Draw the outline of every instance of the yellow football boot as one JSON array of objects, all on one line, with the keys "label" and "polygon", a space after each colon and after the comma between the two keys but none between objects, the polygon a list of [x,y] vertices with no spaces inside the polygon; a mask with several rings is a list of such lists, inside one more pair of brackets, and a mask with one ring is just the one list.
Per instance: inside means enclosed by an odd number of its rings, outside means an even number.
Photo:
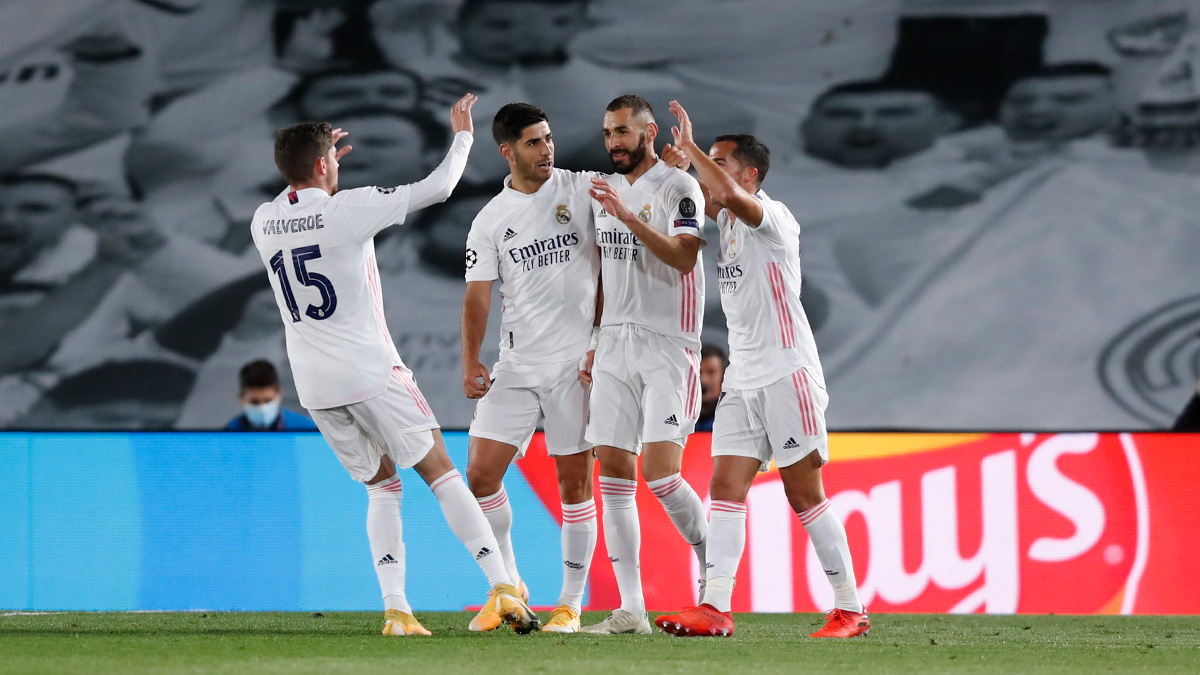
[{"label": "yellow football boot", "polygon": [[[488,594],[487,599],[478,613],[471,621],[469,625],[469,630],[475,632],[484,632],[492,630],[500,626],[504,621],[498,613],[495,599],[496,589],[492,589]],[[523,581],[520,584],[520,596],[526,603],[529,596],[528,590]]]},{"label": "yellow football boot", "polygon": [[567,605],[559,605],[553,611],[549,620],[542,628],[542,632],[563,633],[575,633],[579,631],[581,625],[579,613]]},{"label": "yellow football boot", "polygon": [[489,599],[494,605],[494,610],[503,622],[509,624],[512,630],[520,634],[526,634],[538,629],[541,624],[540,620],[534,612],[526,605],[527,589],[524,594],[511,584],[497,584],[491,591]]},{"label": "yellow football boot", "polygon": [[385,623],[382,632],[385,636],[389,635],[394,636],[417,635],[427,636],[432,635],[412,614],[406,613],[393,609],[385,610]]}]

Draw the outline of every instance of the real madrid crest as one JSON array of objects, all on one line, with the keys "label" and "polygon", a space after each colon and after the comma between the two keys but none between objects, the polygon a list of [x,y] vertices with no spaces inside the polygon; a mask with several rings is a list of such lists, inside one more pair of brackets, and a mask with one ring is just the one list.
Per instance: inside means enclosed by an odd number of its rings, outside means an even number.
[{"label": "real madrid crest", "polygon": [[565,225],[570,223],[572,218],[572,212],[568,209],[566,204],[558,204],[556,211],[556,219],[559,224]]},{"label": "real madrid crest", "polygon": [[735,258],[739,252],[737,235],[734,235],[729,238],[726,257],[729,259]]},{"label": "real madrid crest", "polygon": [[645,223],[649,224],[651,220],[652,215],[651,206],[650,204],[645,204],[640,212],[637,217]]}]

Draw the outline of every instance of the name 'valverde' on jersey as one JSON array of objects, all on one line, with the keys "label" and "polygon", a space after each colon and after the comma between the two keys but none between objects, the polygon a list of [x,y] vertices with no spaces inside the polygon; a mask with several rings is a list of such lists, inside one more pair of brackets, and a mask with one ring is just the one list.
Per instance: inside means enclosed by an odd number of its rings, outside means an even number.
[{"label": "name 'valverde' on jersey", "polygon": [[474,219],[466,244],[466,281],[501,281],[502,311],[500,361],[531,365],[550,364],[579,358],[586,353],[594,321],[599,265],[589,191],[592,173],[578,173],[555,168],[547,181],[532,195],[511,188],[511,177],[506,178],[504,190],[491,200]]},{"label": "name 'valverde' on jersey", "polygon": [[762,203],[763,219],[757,228],[733,219],[727,209],[720,211],[717,221],[720,238],[717,267],[722,306],[727,321],[730,350],[730,364],[724,376],[723,388],[745,390],[762,388],[803,368],[824,388],[824,379],[813,334],[800,300],[801,274],[799,242],[800,226],[788,208],[760,191],[755,195]]},{"label": "name 'valverde' on jersey", "polygon": [[[700,259],[690,272],[682,273],[654,256],[620,220],[606,213],[598,202],[593,201],[596,229],[596,240],[600,253],[604,301],[602,326],[637,324],[662,335],[679,340],[685,348],[699,351],[705,295],[704,270]],[[653,228],[670,236],[690,234],[706,242],[703,226],[705,204],[699,183],[685,172],[658,161],[631,185],[624,175],[615,174],[604,177],[615,189],[628,209]]]},{"label": "name 'valverde' on jersey", "polygon": [[333,197],[318,187],[285,192],[257,209],[251,225],[253,238],[267,271],[285,327],[287,349],[301,405],[310,409],[326,409],[359,402],[384,392],[393,367],[402,365],[385,323],[373,238],[383,228],[404,222],[409,204],[409,185],[392,188],[366,187],[339,191]]}]

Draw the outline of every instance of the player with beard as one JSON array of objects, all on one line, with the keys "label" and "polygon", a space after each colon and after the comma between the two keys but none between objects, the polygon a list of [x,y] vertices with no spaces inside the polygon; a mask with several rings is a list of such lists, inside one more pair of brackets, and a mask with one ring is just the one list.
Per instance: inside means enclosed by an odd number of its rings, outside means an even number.
[{"label": "player with beard", "polygon": [[[498,111],[492,124],[493,136],[510,170],[504,189],[477,214],[467,238],[466,269],[467,286],[462,311],[463,388],[467,398],[480,399],[470,429],[468,482],[495,534],[511,579],[528,596],[517,569],[510,535],[513,515],[502,480],[509,465],[524,454],[540,417],[544,417],[547,452],[555,459],[563,514],[562,536],[563,586],[559,600],[543,632],[576,632],[589,568],[597,537],[596,509],[592,493],[593,452],[584,439],[588,392],[577,368],[588,351],[595,323],[599,262],[589,192],[593,175],[554,168],[554,140],[545,112],[527,103],[509,103]],[[500,357],[490,374],[478,357],[486,329],[494,280],[501,280],[502,315]],[[470,624],[471,631],[489,631],[502,623],[493,603],[487,603]]]},{"label": "player with beard", "polygon": [[871,624],[859,597],[845,529],[824,495],[821,468],[828,460],[828,439],[824,417],[828,396],[814,338],[800,299],[801,277],[799,242],[800,226],[785,205],[770,198],[759,186],[770,165],[770,150],[755,137],[747,135],[718,136],[707,156],[696,146],[688,113],[674,100],[670,108],[680,121],[673,130],[677,148],[698,171],[708,199],[707,215],[717,221],[719,232],[718,273],[721,279],[721,300],[729,327],[730,359],[716,413],[712,445],[713,469],[706,583],[701,604],[678,614],[659,616],[654,623],[667,632],[682,636],[730,636],[735,631],[731,608],[735,575],[746,543],[746,499],[755,476],[775,462],[788,500],[810,538],[835,596],[835,608],[828,613],[826,625],[811,637],[850,637],[867,633]]},{"label": "player with beard", "polygon": [[584,438],[598,448],[605,538],[623,603],[603,622],[583,628],[584,633],[610,634],[651,632],[642,589],[639,560],[641,537],[636,501],[638,455],[642,457],[643,477],[703,566],[707,525],[701,500],[681,476],[682,453],[700,410],[699,355],[705,284],[699,253],[706,240],[701,227],[705,203],[697,180],[657,158],[653,145],[658,129],[649,103],[637,95],[623,95],[610,102],[603,120],[605,144],[617,172],[609,177],[592,179],[592,194],[604,294],[598,344],[583,373],[592,380],[590,418]]},{"label": "player with beard", "polygon": [[402,483],[395,467],[413,468],[432,490],[452,531],[468,549],[488,579],[496,612],[521,633],[540,624],[512,584],[487,521],[447,454],[436,419],[392,342],[385,320],[373,239],[383,229],[404,221],[410,213],[446,199],[462,175],[474,135],[470,111],[476,99],[469,94],[456,103],[450,116],[455,138],[445,159],[427,178],[409,185],[338,190],[338,165],[351,147],[334,148],[346,133],[323,122],[304,123],[280,131],[275,144],[276,165],[290,184],[275,200],[258,207],[250,228],[269,278],[285,328],[287,350],[300,400],[350,476],[367,485],[367,534],[385,605],[384,635],[429,635],[413,615],[405,595],[405,562],[401,512]]}]

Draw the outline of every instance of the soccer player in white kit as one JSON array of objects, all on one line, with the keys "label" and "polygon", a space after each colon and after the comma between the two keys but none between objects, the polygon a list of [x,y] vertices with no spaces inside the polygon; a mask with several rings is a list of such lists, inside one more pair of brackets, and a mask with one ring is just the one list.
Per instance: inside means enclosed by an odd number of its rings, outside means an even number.
[{"label": "soccer player in white kit", "polygon": [[826,625],[811,637],[849,637],[866,633],[871,623],[859,599],[845,529],[824,495],[820,469],[828,460],[828,440],[824,417],[828,398],[815,341],[800,299],[801,277],[798,223],[786,206],[772,199],[759,187],[769,168],[770,152],[757,138],[747,135],[718,136],[707,156],[695,144],[690,118],[675,100],[670,106],[680,123],[673,129],[676,153],[682,153],[698,171],[708,199],[706,213],[717,222],[721,241],[717,259],[722,307],[729,327],[730,359],[715,417],[712,447],[714,465],[704,594],[701,605],[677,614],[659,616],[654,622],[665,631],[678,635],[733,635],[734,624],[730,610],[735,576],[745,545],[746,497],[757,472],[766,470],[774,458],[789,502],[806,529],[835,595],[835,608],[826,615]]},{"label": "soccer player in white kit", "polygon": [[285,328],[286,344],[299,398],[351,477],[366,484],[368,495],[367,530],[372,556],[385,603],[384,635],[429,635],[413,615],[404,593],[405,562],[401,514],[402,485],[395,467],[414,468],[432,489],[450,526],[488,578],[497,612],[519,632],[529,632],[539,624],[511,582],[486,518],[446,453],[438,423],[391,340],[385,319],[372,237],[388,226],[403,223],[408,213],[445,200],[462,175],[474,135],[470,111],[476,97],[469,94],[454,105],[450,120],[456,136],[446,158],[427,178],[409,185],[338,190],[338,162],[352,147],[334,148],[347,133],[324,122],[303,123],[282,130],[275,141],[275,161],[290,185],[275,200],[258,207],[251,224],[253,239],[267,270]]},{"label": "soccer player in white kit", "polygon": [[699,356],[704,300],[704,279],[700,256],[705,240],[702,225],[704,200],[696,179],[658,159],[653,144],[658,129],[650,105],[639,96],[625,95],[610,102],[602,124],[606,146],[617,172],[608,179],[594,178],[592,188],[604,299],[598,343],[588,374],[593,382],[585,440],[597,446],[606,543],[622,599],[621,604],[606,620],[581,630],[592,634],[650,633],[640,574],[640,527],[636,503],[638,455],[642,457],[642,475],[700,562],[704,563],[707,526],[701,500],[681,476],[682,453],[700,410]]},{"label": "soccer player in white kit", "polygon": [[[469,398],[480,399],[471,425],[468,482],[491,525],[513,582],[523,592],[511,542],[512,511],[502,480],[510,463],[523,455],[542,415],[547,451],[555,459],[563,514],[562,541],[563,587],[557,604],[543,632],[576,632],[589,569],[597,538],[596,510],[591,485],[594,456],[584,438],[588,393],[579,371],[579,361],[587,355],[595,322],[599,264],[589,192],[593,175],[554,168],[554,141],[545,112],[529,103],[511,103],[499,108],[491,130],[510,171],[502,191],[479,212],[467,237],[466,289],[462,314],[463,388]],[[502,303],[500,357],[490,374],[478,358],[487,325],[493,282],[499,278]],[[487,604],[471,622],[471,630],[490,630],[501,624],[492,604]]]}]

